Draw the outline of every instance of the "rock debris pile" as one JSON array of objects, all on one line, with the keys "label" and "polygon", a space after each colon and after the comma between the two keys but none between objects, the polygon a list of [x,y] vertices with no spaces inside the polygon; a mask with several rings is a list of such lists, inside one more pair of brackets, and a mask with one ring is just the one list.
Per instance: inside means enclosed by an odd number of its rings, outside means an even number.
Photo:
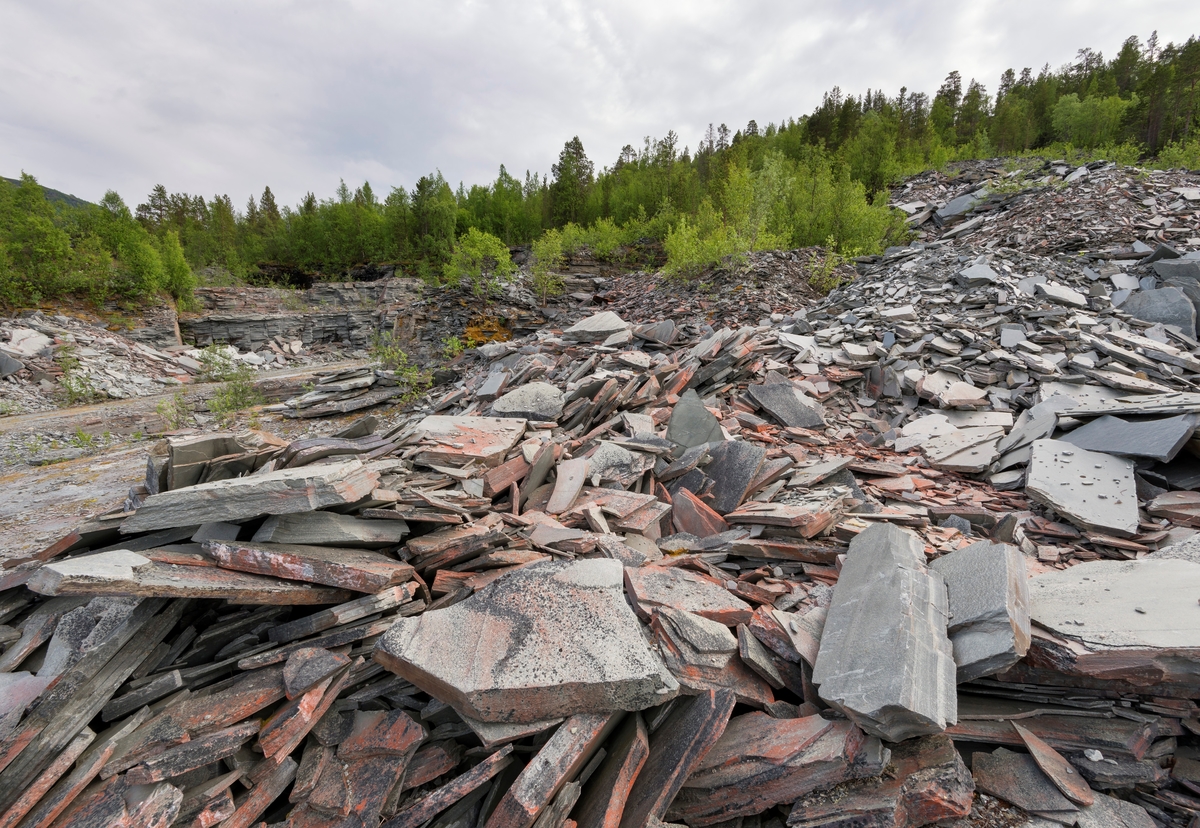
[{"label": "rock debris pile", "polygon": [[[673,316],[610,294],[634,323],[610,309],[519,341],[487,343],[462,360],[461,373],[385,431],[368,415],[333,436],[286,442],[263,430],[169,438],[148,459],[145,480],[114,507],[29,559],[6,562],[0,581],[0,826],[481,826],[485,828],[641,828],[649,825],[836,826],[1007,825],[1188,826],[1200,813],[1200,555],[1186,538],[1199,515],[1193,461],[1195,332],[1129,315],[1111,300],[1119,277],[1159,279],[1152,263],[1085,270],[1073,263],[933,244],[893,251],[821,305],[716,330],[689,304]],[[330,376],[332,400],[376,373]]]}]

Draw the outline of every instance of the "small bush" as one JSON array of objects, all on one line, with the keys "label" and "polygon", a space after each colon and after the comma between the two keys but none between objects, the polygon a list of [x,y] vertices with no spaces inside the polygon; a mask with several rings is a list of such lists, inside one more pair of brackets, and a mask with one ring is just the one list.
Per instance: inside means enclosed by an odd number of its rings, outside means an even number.
[{"label": "small bush", "polygon": [[218,388],[208,403],[209,411],[223,421],[228,421],[234,413],[262,404],[265,401],[254,385],[254,370],[249,366],[241,362],[233,370],[232,374]]},{"label": "small bush", "polygon": [[458,239],[455,249],[444,269],[444,277],[449,284],[457,286],[465,280],[477,297],[487,298],[512,276],[516,269],[512,262],[508,248],[500,239],[495,236],[472,227],[464,236]]},{"label": "small bush", "polygon": [[191,408],[181,391],[176,391],[171,399],[159,401],[155,410],[165,419],[172,430],[180,429],[185,425],[191,413]]},{"label": "small bush", "polygon": [[230,347],[218,345],[214,343],[202,349],[199,360],[203,369],[198,378],[205,382],[224,382],[233,379],[241,369],[253,372],[249,367],[236,361],[230,352]]},{"label": "small bush", "polygon": [[549,296],[561,294],[563,289],[562,279],[556,271],[561,268],[564,260],[562,235],[559,230],[550,229],[532,244],[531,285],[536,294],[540,296],[543,306]]},{"label": "small bush", "polygon": [[86,375],[82,373],[80,362],[74,354],[74,348],[69,345],[60,349],[56,357],[56,361],[63,370],[63,374],[59,381],[60,392],[66,404],[72,406],[89,403],[98,397],[99,393]]}]

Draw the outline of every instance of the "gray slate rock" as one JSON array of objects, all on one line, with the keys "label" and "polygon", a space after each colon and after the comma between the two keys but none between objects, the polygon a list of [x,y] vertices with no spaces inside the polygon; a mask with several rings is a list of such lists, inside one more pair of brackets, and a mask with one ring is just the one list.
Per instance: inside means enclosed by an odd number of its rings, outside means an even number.
[{"label": "gray slate rock", "polygon": [[1133,293],[1121,304],[1121,311],[1137,319],[1147,322],[1178,326],[1187,337],[1196,338],[1196,310],[1191,301],[1182,290],[1176,287],[1165,287],[1154,290],[1144,290]]},{"label": "gray slate rock", "polygon": [[543,562],[512,572],[457,604],[398,621],[376,644],[374,660],[468,716],[483,722],[527,723],[580,713],[642,710],[669,700],[679,687],[643,637],[642,628],[624,596],[622,564],[615,560],[598,558],[565,562]]},{"label": "gray slate rock", "polygon": [[23,363],[15,359],[4,353],[0,352],[0,378],[4,378],[13,374],[21,370],[25,367]]},{"label": "gray slate rock", "polygon": [[1040,439],[1034,441],[1027,473],[1026,492],[1037,501],[1053,509],[1064,518],[1086,530],[1126,537],[1136,534],[1138,526],[1138,507],[1133,462],[1127,459],[1085,450],[1061,440]]},{"label": "gray slate rock", "polygon": [[948,633],[952,642],[958,682],[962,683],[999,672],[1018,662],[1027,652],[1031,637],[1027,576],[1023,555],[1015,546],[981,541],[937,559],[929,567],[945,578],[950,610]]},{"label": "gray slate rock", "polygon": [[747,390],[754,401],[784,426],[811,429],[821,428],[825,426],[824,409],[820,403],[806,396],[790,382],[776,382],[757,385],[750,385]]},{"label": "gray slate rock", "polygon": [[612,335],[631,329],[631,325],[612,311],[604,311],[582,320],[563,332],[563,338],[568,341],[587,342],[602,342]]},{"label": "gray slate rock", "polygon": [[766,450],[758,445],[743,441],[726,441],[715,446],[711,451],[711,461],[705,469],[705,474],[714,480],[712,509],[723,515],[735,510],[746,496],[750,485],[758,474],[766,456]]},{"label": "gray slate rock", "polygon": [[892,742],[939,732],[958,718],[953,651],[946,629],[948,598],[943,577],[926,569],[923,542],[913,531],[880,522],[867,528],[852,541],[830,605],[812,678],[821,698],[841,711],[870,734]]},{"label": "gray slate rock", "polygon": [[1200,280],[1200,261],[1180,258],[1182,259],[1162,260],[1154,263],[1153,268],[1156,274],[1165,280],[1176,278],[1187,279],[1193,281]]},{"label": "gray slate rock", "polygon": [[495,416],[517,418],[539,421],[554,421],[561,415],[564,405],[564,394],[553,385],[542,382],[532,382],[517,388],[496,399],[492,406]]},{"label": "gray slate rock", "polygon": [[1195,430],[1195,418],[1187,414],[1159,420],[1132,422],[1109,415],[1100,417],[1063,436],[1061,440],[1085,449],[1119,456],[1144,457],[1163,462],[1171,461],[1190,438]]},{"label": "gray slate rock", "polygon": [[666,435],[669,440],[685,448],[693,448],[709,443],[722,441],[724,437],[718,421],[707,408],[694,389],[688,389],[680,398],[674,407],[668,423]]}]

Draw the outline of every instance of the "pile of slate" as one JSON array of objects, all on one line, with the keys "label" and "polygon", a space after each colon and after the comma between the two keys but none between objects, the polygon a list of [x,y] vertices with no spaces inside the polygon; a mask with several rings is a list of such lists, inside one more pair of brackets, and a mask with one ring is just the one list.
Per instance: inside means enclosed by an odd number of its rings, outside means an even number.
[{"label": "pile of slate", "polygon": [[265,412],[277,412],[287,418],[312,418],[343,415],[380,405],[413,392],[412,380],[395,371],[373,366],[359,366],[340,370],[317,372],[311,384],[305,388],[303,393],[278,403],[262,407]]},{"label": "pile of slate", "polygon": [[1043,254],[1065,251],[1095,251],[1103,249],[1128,255],[1133,242],[1200,246],[1200,173],[1183,170],[1146,170],[1098,160],[1078,166],[1061,159],[1036,162],[994,159],[950,165],[953,172],[932,171],[910,178],[893,192],[892,204],[907,214],[907,224],[916,230],[921,240],[967,240],[978,246],[1014,248]]},{"label": "pile of slate", "polygon": [[[479,826],[489,828],[641,828],[648,825],[860,826],[983,825],[1188,826],[1200,813],[1200,556],[1191,540],[1191,490],[1153,486],[1157,468],[1111,453],[1042,435],[1031,442],[1027,494],[958,470],[977,430],[1019,435],[1050,410],[1069,437],[1099,420],[1095,405],[1129,405],[1126,392],[1026,412],[1048,382],[1088,389],[1110,386],[1046,376],[976,387],[957,331],[988,331],[963,305],[947,320],[932,310],[944,293],[910,285],[913,319],[888,318],[895,296],[839,311],[877,283],[869,275],[819,309],[732,330],[672,316],[635,323],[605,310],[564,329],[478,348],[460,377],[383,432],[369,416],[333,436],[288,442],[262,431],[169,438],[148,457],[146,476],[118,505],[31,558],[4,564],[0,585],[0,826]],[[1035,292],[1015,307],[1048,309],[1035,323],[1069,331],[1089,312],[1119,333],[1131,324],[1117,311],[1061,308]],[[912,277],[981,265],[916,248],[881,263],[884,269],[930,258]],[[1138,396],[1138,416],[1177,416],[1192,396]],[[962,347],[954,357],[938,349],[901,352],[949,333]],[[953,291],[1008,291],[1002,260],[993,283]],[[1088,526],[1133,508],[1133,525]],[[905,337],[883,346],[884,320]],[[887,370],[900,393],[882,393]]]}]

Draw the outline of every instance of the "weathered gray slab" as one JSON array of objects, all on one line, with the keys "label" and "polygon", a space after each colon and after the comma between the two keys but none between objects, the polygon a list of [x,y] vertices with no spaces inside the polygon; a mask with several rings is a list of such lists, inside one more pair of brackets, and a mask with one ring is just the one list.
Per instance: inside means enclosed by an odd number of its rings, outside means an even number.
[{"label": "weathered gray slab", "polygon": [[622,591],[622,564],[609,558],[533,564],[506,575],[460,603],[397,622],[376,645],[374,658],[386,667],[473,718],[486,722],[526,723],[584,712],[644,709],[668,699],[679,687],[644,640],[641,628]]},{"label": "weathered gray slab", "polygon": [[474,461],[490,468],[501,464],[509,451],[525,433],[526,419],[464,416],[459,417],[434,415],[425,418],[417,426],[424,448],[414,459],[416,463],[438,465],[462,466]]},{"label": "weathered gray slab", "polygon": [[1015,546],[981,541],[937,559],[929,567],[946,579],[950,614],[948,631],[953,647],[959,683],[996,673],[1016,663],[1027,652],[1030,642],[1029,592],[1024,557]]},{"label": "weathered gray slab", "polygon": [[790,382],[772,382],[772,383],[749,385],[747,390],[754,401],[784,426],[811,429],[823,428],[825,423],[823,406],[818,402],[806,396]]},{"label": "weathered gray slab", "polygon": [[668,423],[666,435],[668,439],[685,448],[693,448],[712,442],[718,442],[724,439],[720,425],[715,416],[706,408],[696,392],[689,388],[680,398],[674,407]]},{"label": "weathered gray slab", "polygon": [[288,514],[353,503],[369,495],[378,482],[379,475],[355,459],[342,462],[276,471],[239,478],[216,481],[152,495],[119,527],[122,533],[145,532],[171,527],[240,520],[264,514]]},{"label": "weathered gray slab", "polygon": [[[408,533],[408,526],[404,520],[371,520],[325,511],[273,516],[266,519],[252,538],[252,542],[261,543],[323,545],[347,547],[380,548],[400,544]],[[219,540],[232,540],[236,538],[215,538]]]},{"label": "weathered gray slab", "polygon": [[1200,591],[1200,564],[1180,559],[1157,560],[1150,558],[1133,561],[1094,561],[1039,576],[1030,581],[1031,618],[1040,626],[1098,649],[1182,650],[1200,651],[1200,608],[1196,605]]},{"label": "weathered gray slab", "polygon": [[497,417],[522,418],[539,421],[556,420],[562,412],[564,401],[564,395],[557,387],[544,382],[532,382],[517,388],[503,395],[493,403],[492,409]]},{"label": "weathered gray slab", "polygon": [[630,329],[632,325],[612,311],[604,311],[582,320],[571,327],[563,331],[563,338],[568,341],[587,342],[602,342],[610,336]]},{"label": "weathered gray slab", "polygon": [[735,510],[746,496],[750,486],[759,473],[766,455],[766,450],[757,444],[739,440],[731,440],[716,445],[710,450],[711,462],[705,468],[705,473],[714,480],[712,509],[722,515]]},{"label": "weathered gray slab", "polygon": [[1150,458],[1162,462],[1170,462],[1195,432],[1195,416],[1186,414],[1159,420],[1132,422],[1108,415],[1100,417],[1066,434],[1061,440],[1084,449],[1122,456]]},{"label": "weathered gray slab", "polygon": [[1138,508],[1133,461],[1079,448],[1065,441],[1042,439],[1034,441],[1027,473],[1026,492],[1036,500],[1053,509],[1064,518],[1084,529],[1128,537],[1136,534],[1138,526]]},{"label": "weathered gray slab", "polygon": [[1181,289],[1174,287],[1164,287],[1156,290],[1143,290],[1134,292],[1120,305],[1120,310],[1139,320],[1179,327],[1186,336],[1196,338],[1196,310],[1191,301]]},{"label": "weathered gray slab", "polygon": [[938,732],[957,719],[954,654],[946,632],[948,601],[943,576],[926,570],[923,542],[915,533],[890,524],[874,524],[858,535],[851,543],[829,609],[812,678],[822,699],[838,708],[867,732],[891,742]]}]

